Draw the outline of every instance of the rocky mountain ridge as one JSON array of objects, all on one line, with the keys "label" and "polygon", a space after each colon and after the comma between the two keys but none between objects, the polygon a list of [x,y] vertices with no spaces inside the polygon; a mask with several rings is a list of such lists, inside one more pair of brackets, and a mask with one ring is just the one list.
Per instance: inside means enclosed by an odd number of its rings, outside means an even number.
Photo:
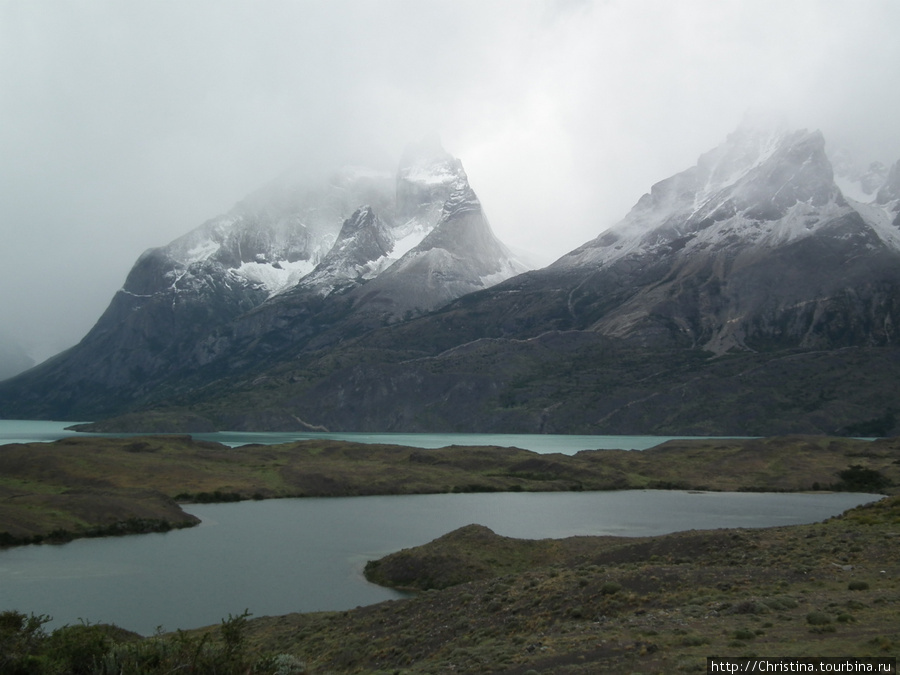
[{"label": "rocky mountain ridge", "polygon": [[[900,229],[892,222],[899,207],[888,182],[868,205],[846,199],[836,184],[821,132],[739,129],[719,148],[702,156],[697,165],[653,186],[621,223],[556,262],[552,267],[592,267],[620,277],[635,293],[611,312],[604,313],[592,329],[616,337],[665,332],[670,337],[721,354],[733,349],[758,349],[771,340],[803,347],[871,342],[885,345],[892,338],[860,316],[867,325],[841,339],[826,319],[843,302],[842,312],[862,311],[866,317],[881,316],[892,326],[895,317],[890,298],[877,292],[870,284],[874,265],[883,267],[875,276],[888,278],[893,288],[899,279],[890,273],[888,261],[900,253]],[[871,305],[864,310],[846,294]],[[784,324],[776,329],[771,320]]]},{"label": "rocky mountain ridge", "polygon": [[[277,392],[276,399],[315,424],[334,429],[413,431],[496,431],[572,433],[672,433],[764,435],[775,432],[885,434],[897,428],[892,379],[900,370],[896,331],[900,264],[888,177],[868,205],[846,198],[836,183],[820,132],[742,129],[690,169],[656,185],[617,226],[546,268],[516,276],[487,290],[465,295],[433,313],[387,331],[376,331],[301,366],[271,370],[267,385]],[[328,372],[307,378],[327,361]],[[249,385],[238,397],[254,400]],[[214,403],[196,408],[218,414]],[[288,372],[301,386],[284,383]]]},{"label": "rocky mountain ridge", "polygon": [[[335,235],[336,243],[304,279],[279,292],[234,282],[225,307],[199,302],[190,327],[203,326],[202,335],[183,332],[176,350],[139,348],[139,359],[158,358],[170,364],[167,376],[155,379],[133,370],[120,385],[131,398],[115,412],[141,413],[129,419],[139,427],[151,411],[157,424],[175,431],[187,417],[211,428],[252,429],[326,428],[336,430],[768,435],[782,433],[885,434],[899,428],[891,393],[900,370],[900,241],[898,168],[837,177],[820,132],[746,123],[691,167],[654,185],[620,223],[545,268],[514,275],[514,260],[494,237],[458,160],[430,149],[411,152],[398,174],[393,211],[369,204],[354,211]],[[69,397],[80,385],[79,404],[88,395],[70,362],[55,377]],[[84,409],[110,413],[108,388]],[[9,389],[0,388],[0,410],[11,408]]]}]

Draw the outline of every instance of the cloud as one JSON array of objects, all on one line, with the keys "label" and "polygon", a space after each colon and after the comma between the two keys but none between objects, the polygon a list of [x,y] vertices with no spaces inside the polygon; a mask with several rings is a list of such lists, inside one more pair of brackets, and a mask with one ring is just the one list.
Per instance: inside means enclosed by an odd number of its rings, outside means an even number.
[{"label": "cloud", "polygon": [[690,165],[735,127],[749,107],[782,108],[797,127],[822,128],[830,144],[854,145],[865,157],[890,162],[900,158],[900,130],[895,122],[900,47],[891,30],[900,23],[900,5],[892,0],[778,0],[597,0],[455,0],[307,0],[199,0],[126,3],[110,0],[0,0],[0,271],[4,327],[42,357],[77,341],[93,324],[142,250],[166,243],[229,207],[248,193],[293,166],[310,170],[347,162],[395,163],[405,143],[439,131],[448,150],[460,157],[499,237],[509,244],[539,252],[547,263],[618,220],[651,184]]}]

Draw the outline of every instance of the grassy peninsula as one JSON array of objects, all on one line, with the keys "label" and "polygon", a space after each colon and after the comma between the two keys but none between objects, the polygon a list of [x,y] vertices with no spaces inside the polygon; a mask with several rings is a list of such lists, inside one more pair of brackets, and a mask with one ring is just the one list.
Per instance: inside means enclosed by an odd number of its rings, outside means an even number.
[{"label": "grassy peninsula", "polygon": [[[208,663],[218,673],[624,673],[704,672],[706,656],[895,656],[900,646],[900,496],[893,496],[821,523],[780,528],[691,531],[646,538],[587,537],[534,541],[510,539],[474,524],[369,564],[365,574],[375,582],[416,591],[413,597],[347,611],[264,617],[231,616],[220,625],[147,639],[107,626],[72,626],[42,636],[37,619],[0,612],[0,643],[19,650],[3,652],[35,667],[27,672],[50,673],[73,654],[89,654],[93,665],[77,672],[99,673],[126,664],[136,673],[175,672]],[[579,490],[645,488],[724,490],[781,490],[844,489],[895,494],[900,480],[900,442],[807,437],[740,440],[674,441],[643,452],[585,451],[572,456],[539,454],[514,448],[451,447],[434,450],[321,441],[233,449],[184,436],[136,438],[72,438],[54,443],[0,446],[0,531],[22,540],[62,529],[74,536],[143,517],[179,524],[178,500],[197,500],[498,490]],[[141,511],[152,502],[173,511]]]},{"label": "grassy peninsula", "polygon": [[900,648],[900,498],[892,497],[818,524],[777,528],[685,532],[650,538],[578,537],[559,540],[526,541],[504,538],[480,526],[467,526],[420,547],[395,554],[369,564],[368,575],[385,583],[427,589],[410,600],[394,601],[341,613],[303,614],[258,619],[249,623],[252,643],[299,655],[314,673],[552,673],[556,674],[705,672],[706,656],[895,656]]}]

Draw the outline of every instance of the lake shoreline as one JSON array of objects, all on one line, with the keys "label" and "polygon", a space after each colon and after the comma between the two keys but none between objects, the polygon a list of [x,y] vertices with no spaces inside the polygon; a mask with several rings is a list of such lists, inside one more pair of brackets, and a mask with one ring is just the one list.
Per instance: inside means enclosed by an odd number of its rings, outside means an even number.
[{"label": "lake shoreline", "polygon": [[871,441],[824,437],[779,437],[767,439],[672,440],[640,452],[617,450],[585,450],[572,455],[537,453],[519,448],[451,446],[433,449],[314,439],[278,445],[229,447],[184,436],[149,436],[145,437],[69,437],[50,443],[0,445],[0,545],[68,541],[74,538],[157,531],[193,525],[197,520],[182,510],[179,503],[205,503],[288,497],[323,497],[453,493],[595,491],[639,489],[794,492],[840,490],[890,495],[900,484],[900,441],[894,438]]}]

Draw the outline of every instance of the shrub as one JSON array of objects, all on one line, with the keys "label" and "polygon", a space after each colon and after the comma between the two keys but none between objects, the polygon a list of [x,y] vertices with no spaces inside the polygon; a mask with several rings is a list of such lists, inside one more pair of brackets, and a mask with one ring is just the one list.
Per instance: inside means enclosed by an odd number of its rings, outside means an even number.
[{"label": "shrub", "polygon": [[246,609],[242,614],[235,616],[229,614],[228,619],[223,619],[220,629],[220,632],[225,645],[225,652],[226,658],[230,661],[238,661],[243,660],[244,654],[244,633],[246,628],[247,618],[252,615]]},{"label": "shrub", "polygon": [[37,654],[46,638],[46,634],[43,629],[43,625],[51,619],[44,615],[37,616],[24,614],[13,610],[0,612],[0,672],[9,675],[37,675],[40,671],[40,663]]},{"label": "shrub", "polygon": [[709,643],[710,641],[709,637],[694,635],[688,635],[683,638],[681,642],[682,646],[701,646]]},{"label": "shrub", "polygon": [[251,653],[246,643],[246,628],[249,611],[223,619],[218,631],[194,634],[178,631],[173,635],[158,635],[145,639],[111,625],[83,623],[63,626],[48,634],[42,629],[51,617],[27,615],[14,611],[0,611],[0,675],[171,675],[175,673],[196,673],[222,675],[301,675],[307,672],[304,662],[289,654],[267,654]]},{"label": "shrub", "polygon": [[112,646],[106,630],[103,626],[83,623],[64,626],[53,631],[47,641],[45,651],[50,661],[57,664],[66,673],[73,675],[91,675]]},{"label": "shrub", "polygon": [[763,603],[773,610],[786,610],[795,608],[799,605],[794,599],[786,596],[781,596],[764,599]]},{"label": "shrub", "polygon": [[605,595],[611,595],[616,593],[620,591],[622,587],[618,582],[608,581],[603,584],[600,589],[600,592]]},{"label": "shrub", "polygon": [[748,600],[740,603],[734,607],[732,611],[739,614],[764,614],[770,611],[769,607],[762,603],[754,600]]},{"label": "shrub", "polygon": [[892,485],[892,481],[877,470],[868,468],[861,465],[855,464],[838,473],[840,480],[837,484],[831,487],[837,490],[860,492],[879,492],[885,488]]},{"label": "shrub", "polygon": [[815,611],[807,614],[806,620],[810,625],[814,625],[819,626],[829,624],[831,623],[831,618],[826,614],[822,612]]}]

